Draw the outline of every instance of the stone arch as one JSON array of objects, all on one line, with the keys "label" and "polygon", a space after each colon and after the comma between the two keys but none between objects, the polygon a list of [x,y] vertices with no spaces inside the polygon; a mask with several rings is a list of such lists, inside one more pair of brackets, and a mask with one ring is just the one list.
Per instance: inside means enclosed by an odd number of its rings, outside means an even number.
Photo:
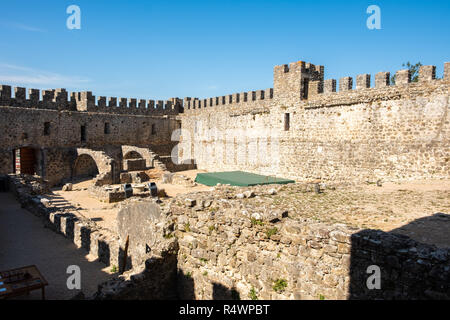
[{"label": "stone arch", "polygon": [[[148,168],[153,166],[153,161],[155,158],[155,153],[153,152],[148,148],[144,148],[133,146],[129,146],[126,145],[122,146],[122,154],[123,160],[132,159],[137,159],[141,158],[145,160],[147,169]],[[139,155],[141,157],[133,157]],[[134,158],[129,158],[131,156]]]},{"label": "stone arch", "polygon": [[140,159],[144,157],[141,154],[134,150],[131,150],[127,152],[123,157],[124,160],[133,159]]},{"label": "stone arch", "polygon": [[118,172],[115,161],[103,151],[81,148],[77,148],[77,157],[74,163],[72,174],[72,179],[80,168],[76,168],[85,164],[86,166],[85,170],[81,170],[82,173],[89,174],[92,176],[95,172],[94,163],[97,170],[97,174],[94,179],[96,185],[113,184],[117,176]]},{"label": "stone arch", "polygon": [[96,177],[99,173],[98,167],[95,161],[91,155],[85,154],[80,154],[75,161],[73,171],[73,177],[79,178]]}]

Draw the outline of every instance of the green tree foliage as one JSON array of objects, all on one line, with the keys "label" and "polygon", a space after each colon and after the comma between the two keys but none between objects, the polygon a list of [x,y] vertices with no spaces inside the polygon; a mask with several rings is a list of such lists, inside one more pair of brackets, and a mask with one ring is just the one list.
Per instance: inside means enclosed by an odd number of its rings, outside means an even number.
[{"label": "green tree foliage", "polygon": [[[410,70],[411,74],[411,82],[418,82],[419,76],[419,70],[422,65],[422,63],[420,62],[418,62],[415,64],[414,65],[409,62],[405,63],[403,63],[402,66],[405,67]],[[396,78],[396,74],[391,77],[391,85],[395,85]]]}]

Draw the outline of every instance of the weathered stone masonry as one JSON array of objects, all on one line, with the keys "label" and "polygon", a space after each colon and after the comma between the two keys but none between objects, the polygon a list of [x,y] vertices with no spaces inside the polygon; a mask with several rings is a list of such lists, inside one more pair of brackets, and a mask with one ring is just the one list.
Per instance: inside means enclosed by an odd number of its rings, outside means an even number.
[{"label": "weathered stone masonry", "polygon": [[205,99],[189,98],[161,101],[94,97],[91,92],[78,92],[69,94],[63,89],[43,91],[41,100],[39,90],[30,89],[27,99],[25,88],[15,88],[13,98],[10,86],[0,86],[0,125],[2,136],[0,151],[0,173],[13,173],[14,150],[24,147],[35,148],[36,173],[47,179],[53,184],[72,177],[74,160],[80,155],[79,148],[105,153],[102,161],[97,166],[104,182],[117,182],[122,167],[124,154],[121,145],[145,148],[147,167],[158,155],[168,168],[172,168],[170,154],[177,142],[172,140],[172,133],[181,126],[183,131],[179,148],[179,159],[194,160],[199,169],[214,170],[242,170],[297,179],[352,180],[447,178],[450,164],[449,123],[448,117],[449,101],[450,62],[444,65],[444,79],[436,79],[435,66],[422,66],[418,83],[411,83],[411,76],[408,70],[397,71],[396,86],[389,85],[390,73],[382,71],[375,76],[375,87],[370,87],[371,77],[367,74],[357,75],[355,91],[351,77],[340,78],[338,93],[336,79],[324,80],[324,67],[301,61],[274,67],[274,88]]},{"label": "weathered stone masonry", "polygon": [[182,108],[181,103],[177,98],[164,102],[159,100],[155,106],[154,100],[140,100],[138,105],[135,99],[121,99],[117,107],[116,98],[109,98],[109,105],[105,104],[106,98],[100,96],[97,101],[90,92],[71,93],[71,100],[67,100],[67,92],[63,89],[42,91],[43,98],[39,99],[39,90],[31,89],[27,100],[25,96],[25,88],[15,88],[15,96],[12,97],[10,86],[0,86],[0,128],[2,137],[0,149],[0,174],[14,173],[14,150],[26,147],[33,149],[36,156],[35,172],[54,184],[59,183],[63,180],[70,180],[74,172],[74,167],[77,157],[87,154],[94,159],[102,179],[106,183],[118,182],[125,152],[133,150],[140,152],[149,168],[158,155],[169,155],[176,142],[171,142],[171,133],[180,126],[174,117]]},{"label": "weathered stone masonry", "polygon": [[364,74],[357,77],[356,90],[353,90],[353,79],[348,76],[339,80],[339,92],[336,92],[336,79],[323,80],[323,67],[301,62],[276,67],[274,71],[274,89],[232,95],[201,100],[189,98],[185,99],[185,112],[179,116],[184,130],[180,158],[195,159],[198,168],[217,171],[224,170],[242,170],[297,179],[352,180],[358,181],[384,179],[448,178],[450,170],[450,128],[448,114],[449,107],[450,63],[445,64],[444,79],[435,79],[435,66],[425,66],[420,69],[419,83],[411,83],[411,74],[405,69],[397,73],[396,86],[389,85],[390,73],[379,72],[375,78],[375,87],[370,87],[370,75]]}]

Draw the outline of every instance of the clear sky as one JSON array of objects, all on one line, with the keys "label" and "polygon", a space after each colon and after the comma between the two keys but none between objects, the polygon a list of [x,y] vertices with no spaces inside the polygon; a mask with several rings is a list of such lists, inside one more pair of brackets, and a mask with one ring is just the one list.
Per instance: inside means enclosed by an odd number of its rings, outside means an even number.
[{"label": "clear sky", "polygon": [[[63,0],[45,1],[3,0],[1,4],[0,32],[0,83],[43,89],[64,87],[70,91],[92,91],[96,95],[153,99],[166,99],[172,97],[211,97],[246,91],[273,87],[273,66],[301,60],[325,66],[325,78],[333,78],[385,71],[394,72],[402,68],[402,63],[409,61],[436,65],[438,76],[442,75],[444,62],[450,61],[450,0],[420,1],[411,0],[335,1],[318,0],[312,1],[194,1],[165,1]],[[381,10],[381,30],[369,30],[365,24],[369,16],[366,12],[368,5],[378,5]],[[66,8],[73,4],[81,8],[81,30],[68,30]]]}]

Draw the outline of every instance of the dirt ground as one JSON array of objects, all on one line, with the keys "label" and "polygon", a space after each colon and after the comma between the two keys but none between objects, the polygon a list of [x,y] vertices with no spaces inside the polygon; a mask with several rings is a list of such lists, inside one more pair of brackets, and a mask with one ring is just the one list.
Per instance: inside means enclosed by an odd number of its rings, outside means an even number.
[{"label": "dirt ground", "polygon": [[295,188],[289,186],[283,187],[281,192],[271,198],[272,203],[278,207],[290,208],[290,216],[296,218],[308,217],[319,221],[333,223],[344,223],[359,228],[378,229],[388,232],[394,232],[407,235],[420,242],[434,244],[443,247],[450,247],[450,181],[419,181],[399,183],[384,183],[381,187],[366,184],[346,187],[339,187],[334,190],[326,190],[321,194],[295,192]]},{"label": "dirt ground", "polygon": [[[339,187],[334,190],[327,189],[321,194],[296,192],[296,185],[287,185],[281,188],[280,192],[276,195],[260,200],[255,199],[257,205],[270,205],[281,208],[288,208],[291,217],[296,218],[308,217],[320,221],[330,223],[343,223],[359,228],[379,229],[388,232],[403,233],[421,242],[435,244],[439,246],[450,246],[450,181],[419,181],[399,183],[385,182],[380,188],[375,184],[367,184]],[[53,190],[54,195],[49,197],[54,205],[71,207],[76,208],[76,213],[91,219],[100,225],[113,231],[116,230],[115,219],[117,213],[120,209],[120,203],[111,204],[103,203],[89,196],[87,189],[92,180],[74,184],[74,191],[66,192],[59,190]],[[193,187],[187,187],[179,185],[163,184],[159,179],[155,181],[159,189],[163,187],[170,198],[179,194],[201,191],[210,191],[211,187],[200,185]],[[197,173],[205,171],[192,170],[179,173],[194,180]]]},{"label": "dirt ground", "polygon": [[[57,207],[70,209],[74,213],[83,217],[88,218],[94,221],[100,226],[113,231],[117,230],[115,221],[117,213],[120,209],[120,203],[104,203],[89,195],[88,187],[92,185],[93,179],[79,182],[73,184],[73,191],[67,192],[61,190],[61,188],[54,188],[51,195],[45,195],[50,200],[52,205]],[[167,195],[171,197],[181,193],[185,193],[197,191],[209,191],[211,187],[200,185],[189,187],[179,185],[163,184],[161,179],[150,180],[156,182],[158,189],[164,189]],[[194,170],[179,172],[195,181],[195,179],[197,173],[206,171]]]}]

